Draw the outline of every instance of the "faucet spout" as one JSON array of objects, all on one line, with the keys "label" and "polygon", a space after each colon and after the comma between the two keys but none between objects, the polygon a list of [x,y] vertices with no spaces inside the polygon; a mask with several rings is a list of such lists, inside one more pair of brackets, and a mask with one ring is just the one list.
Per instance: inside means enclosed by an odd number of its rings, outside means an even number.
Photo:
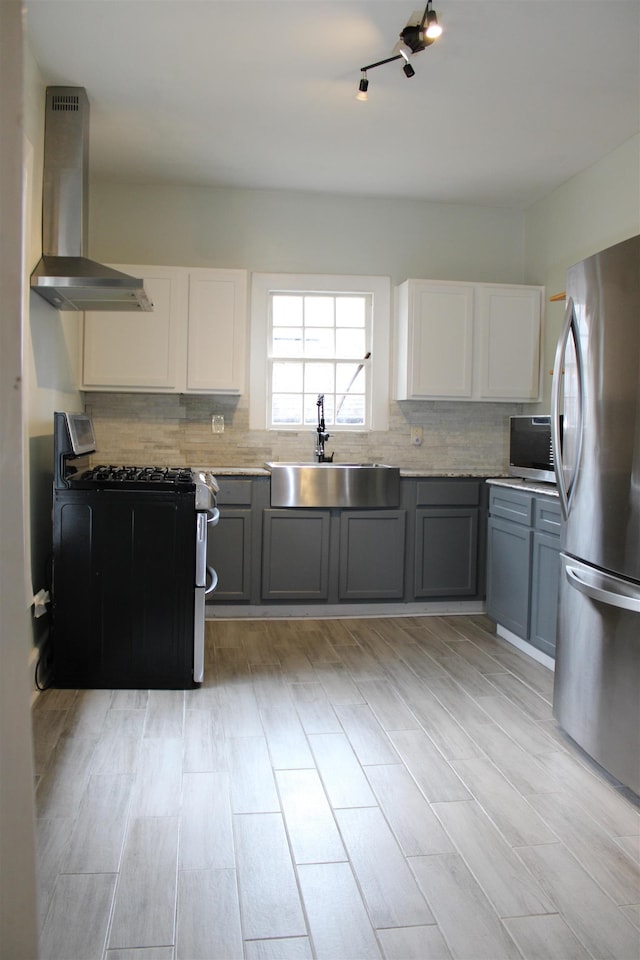
[{"label": "faucet spout", "polygon": [[325,443],[331,435],[326,431],[324,405],[324,394],[319,394],[316,402],[318,409],[318,424],[316,429],[317,439],[315,454],[318,462],[320,463],[333,461],[333,453],[329,456],[325,455]]}]

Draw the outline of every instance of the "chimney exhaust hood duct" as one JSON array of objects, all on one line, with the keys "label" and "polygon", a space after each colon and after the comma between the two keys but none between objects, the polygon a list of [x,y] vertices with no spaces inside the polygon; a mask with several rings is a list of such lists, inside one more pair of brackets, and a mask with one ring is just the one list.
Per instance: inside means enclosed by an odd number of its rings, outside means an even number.
[{"label": "chimney exhaust hood duct", "polygon": [[89,100],[83,87],[49,86],[46,90],[42,225],[42,257],[31,275],[31,288],[59,310],[151,311],[153,307],[144,289],[143,281],[88,259],[86,254],[88,228],[88,182]]}]

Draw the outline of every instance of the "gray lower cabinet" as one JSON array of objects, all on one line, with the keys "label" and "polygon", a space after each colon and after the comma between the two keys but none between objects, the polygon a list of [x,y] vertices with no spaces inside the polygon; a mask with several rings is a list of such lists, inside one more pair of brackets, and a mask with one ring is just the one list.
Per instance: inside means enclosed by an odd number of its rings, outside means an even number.
[{"label": "gray lower cabinet", "polygon": [[560,506],[557,498],[500,486],[491,486],[487,532],[487,614],[499,624],[551,657],[555,655],[556,622],[559,575],[560,529]]},{"label": "gray lower cabinet", "polygon": [[431,479],[418,481],[416,487],[414,584],[415,599],[451,597],[469,598],[477,596],[481,588],[479,574],[479,545],[481,530],[481,503],[484,484],[477,480],[450,480]]},{"label": "gray lower cabinet", "polygon": [[327,601],[329,597],[329,556],[331,515],[330,510],[266,509],[263,514],[262,577],[262,598],[266,600],[294,600]]},{"label": "gray lower cabinet", "polygon": [[369,600],[402,599],[404,595],[404,565],[406,512],[402,510],[342,510],[340,514],[339,599],[343,601],[358,600]]},{"label": "gray lower cabinet", "polygon": [[218,572],[218,587],[208,598],[209,603],[259,604],[281,602],[344,603],[483,598],[487,485],[478,478],[402,478],[399,508],[387,509],[271,508],[269,477],[219,476],[220,523],[209,532],[208,562]]},{"label": "gray lower cabinet", "polygon": [[536,497],[532,552],[531,593],[531,614],[529,642],[551,657],[555,656],[556,625],[558,606],[558,590],[561,573],[560,552],[561,516],[559,502],[551,498]]},{"label": "gray lower cabinet", "polygon": [[269,488],[268,480],[262,478],[240,477],[220,477],[218,481],[220,489],[216,499],[220,508],[220,519],[218,524],[210,529],[207,550],[207,563],[215,569],[218,575],[217,589],[206,599],[210,604],[231,602],[250,603],[257,602],[260,577],[261,514],[263,505],[268,502]]}]

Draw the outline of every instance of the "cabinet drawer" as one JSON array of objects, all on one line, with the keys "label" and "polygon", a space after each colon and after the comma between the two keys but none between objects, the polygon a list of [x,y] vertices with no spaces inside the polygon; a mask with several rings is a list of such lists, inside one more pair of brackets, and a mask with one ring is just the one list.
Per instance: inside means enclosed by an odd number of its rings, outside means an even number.
[{"label": "cabinet drawer", "polygon": [[562,519],[560,503],[555,497],[537,497],[535,503],[535,529],[552,535],[560,536]]},{"label": "cabinet drawer", "polygon": [[417,506],[477,506],[480,499],[480,481],[473,481],[441,480],[431,480],[417,481]]},{"label": "cabinet drawer", "polygon": [[533,526],[534,502],[533,494],[497,486],[491,486],[489,510],[491,516],[505,519],[528,526]]},{"label": "cabinet drawer", "polygon": [[251,505],[252,501],[252,481],[249,479],[235,479],[222,477],[217,479],[219,487],[219,491],[217,495],[217,501],[219,505]]}]

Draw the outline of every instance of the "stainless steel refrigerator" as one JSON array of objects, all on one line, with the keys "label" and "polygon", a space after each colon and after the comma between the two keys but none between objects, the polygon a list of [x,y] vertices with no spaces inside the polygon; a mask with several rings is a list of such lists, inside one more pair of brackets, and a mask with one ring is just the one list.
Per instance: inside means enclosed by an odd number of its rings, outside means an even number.
[{"label": "stainless steel refrigerator", "polygon": [[[553,426],[557,480],[564,515],[553,715],[571,738],[617,779],[640,795],[640,235],[615,245],[570,268],[567,275],[565,324],[557,348],[552,396]],[[559,435],[560,414],[564,414],[562,444]]]}]

